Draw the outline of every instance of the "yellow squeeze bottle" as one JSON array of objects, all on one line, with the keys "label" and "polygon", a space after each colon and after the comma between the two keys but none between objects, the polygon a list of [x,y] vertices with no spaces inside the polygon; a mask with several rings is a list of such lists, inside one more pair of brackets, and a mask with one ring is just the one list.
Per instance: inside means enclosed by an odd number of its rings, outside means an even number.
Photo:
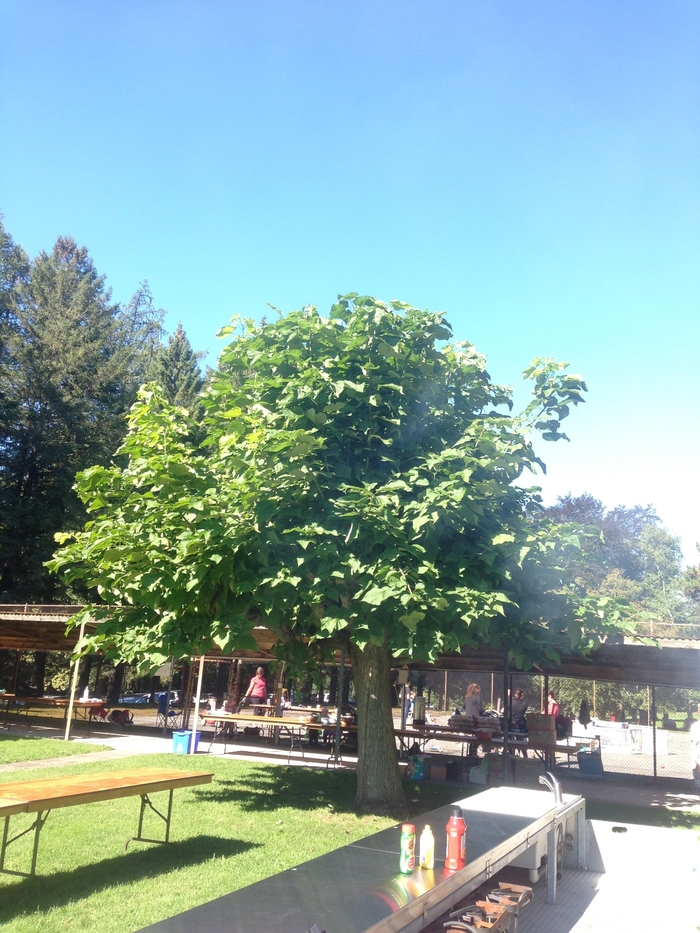
[{"label": "yellow squeeze bottle", "polygon": [[435,846],[434,837],[429,825],[426,824],[420,838],[420,851],[419,862],[421,869],[434,870],[434,856]]}]

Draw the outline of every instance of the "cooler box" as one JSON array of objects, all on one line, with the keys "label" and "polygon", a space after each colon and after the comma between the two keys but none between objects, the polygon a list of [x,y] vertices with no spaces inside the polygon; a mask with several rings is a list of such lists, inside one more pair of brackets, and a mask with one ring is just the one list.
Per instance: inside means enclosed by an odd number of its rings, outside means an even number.
[{"label": "cooler box", "polygon": [[602,777],[604,772],[600,753],[580,751],[577,755],[579,770],[584,774],[597,777]]},{"label": "cooler box", "polygon": [[[189,731],[177,731],[173,732],[173,754],[188,754],[190,749],[190,738],[193,732]],[[194,750],[197,751],[201,733],[197,732],[195,736]]]}]

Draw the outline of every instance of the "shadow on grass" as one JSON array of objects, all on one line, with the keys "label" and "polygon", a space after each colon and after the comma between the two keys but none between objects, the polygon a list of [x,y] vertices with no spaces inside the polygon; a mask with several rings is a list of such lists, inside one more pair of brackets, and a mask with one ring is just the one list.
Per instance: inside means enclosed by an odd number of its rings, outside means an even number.
[{"label": "shadow on grass", "polygon": [[45,737],[37,735],[33,736],[23,735],[11,735],[9,732],[4,734],[0,734],[0,743],[6,742],[11,743],[9,742],[24,741],[22,742],[40,740]]},{"label": "shadow on grass", "polygon": [[700,830],[700,812],[675,810],[659,806],[649,807],[640,807],[617,804],[609,804],[594,802],[586,802],[586,815],[588,819],[594,819],[604,821],[652,826],[693,830]]},{"label": "shadow on grass", "polygon": [[[161,846],[150,846],[138,850],[130,849],[127,853],[74,869],[45,876],[37,875],[0,888],[0,925],[24,914],[31,914],[39,910],[43,912],[92,896],[104,889],[130,885],[146,878],[154,878],[184,868],[208,862],[213,858],[232,857],[258,847],[258,844],[203,835]],[[40,849],[38,870],[41,871],[41,853]],[[137,841],[131,845],[141,845]]]},{"label": "shadow on grass", "polygon": [[[354,773],[280,766],[272,767],[259,765],[252,768],[245,774],[231,778],[218,774],[214,785],[194,792],[199,799],[221,803],[234,803],[244,810],[252,812],[270,812],[289,807],[299,810],[316,810],[320,807],[329,807],[339,813],[355,814],[356,777]],[[452,801],[470,795],[473,789],[455,785],[424,783],[405,781],[404,786],[406,805],[395,813],[397,819],[433,809]]]}]

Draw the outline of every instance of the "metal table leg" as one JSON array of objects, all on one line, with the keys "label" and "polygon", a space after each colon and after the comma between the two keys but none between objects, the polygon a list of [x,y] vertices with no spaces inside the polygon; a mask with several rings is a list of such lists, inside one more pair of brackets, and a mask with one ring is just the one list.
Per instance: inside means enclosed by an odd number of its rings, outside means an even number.
[{"label": "metal table leg", "polygon": [[[37,812],[35,821],[27,828],[13,837],[9,837],[9,826],[10,816],[6,816],[0,853],[0,872],[25,877],[31,877],[35,875],[36,866],[40,833],[51,810]],[[34,830],[34,841],[30,873],[27,872],[5,868],[5,861],[7,849],[13,842],[28,834]]]},{"label": "metal table leg", "polygon": [[[131,841],[141,841],[159,844],[164,844],[169,842],[173,796],[174,790],[171,788],[169,792],[167,814],[161,813],[152,803],[147,794],[141,794],[141,801],[137,835],[128,839],[125,845],[125,851],[128,851],[128,846]],[[144,814],[147,806],[165,823],[165,839],[155,839],[142,836]]]}]

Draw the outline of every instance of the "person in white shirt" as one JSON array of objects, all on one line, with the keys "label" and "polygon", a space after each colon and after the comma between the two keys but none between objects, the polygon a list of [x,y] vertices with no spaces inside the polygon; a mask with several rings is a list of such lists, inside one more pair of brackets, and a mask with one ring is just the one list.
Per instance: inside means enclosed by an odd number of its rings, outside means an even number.
[{"label": "person in white shirt", "polygon": [[[694,722],[690,728],[691,750],[691,761],[693,765],[693,774],[695,786],[700,788],[700,718]],[[700,716],[700,704],[698,704],[698,716]]]}]

